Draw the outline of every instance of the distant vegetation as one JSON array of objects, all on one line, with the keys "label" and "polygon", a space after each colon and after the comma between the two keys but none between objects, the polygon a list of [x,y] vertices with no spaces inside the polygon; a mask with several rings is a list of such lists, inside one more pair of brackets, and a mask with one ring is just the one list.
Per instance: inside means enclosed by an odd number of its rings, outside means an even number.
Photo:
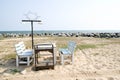
[{"label": "distant vegetation", "polygon": [[91,48],[96,48],[97,46],[93,44],[80,44],[82,45],[78,45],[77,48],[78,49],[82,49],[80,50],[84,49]]},{"label": "distant vegetation", "polygon": [[8,54],[3,57],[4,60],[15,59],[16,55],[17,54]]},{"label": "distant vegetation", "polygon": [[0,34],[0,40],[3,40],[4,39],[3,35]]},{"label": "distant vegetation", "polygon": [[[56,37],[34,37],[34,44],[42,43],[46,43],[49,42],[56,43],[56,51],[59,51],[59,48],[66,48],[68,43],[68,41],[75,41],[77,46],[75,50],[76,52],[79,48],[80,50],[87,49],[92,48],[92,49],[96,48],[101,47],[112,44],[120,44],[120,38],[104,39],[106,38],[92,38],[88,37],[90,38],[82,37],[60,37],[54,36]],[[8,38],[7,41],[5,42],[3,41],[6,40],[6,38],[4,38],[1,36],[0,35],[0,39],[5,39],[3,40],[0,40],[1,43],[0,48],[3,48],[0,50],[0,54],[1,54],[5,55],[1,58],[7,60],[15,58],[13,59],[15,59],[16,54],[14,46],[17,42],[22,41],[24,41],[25,45],[26,45],[27,49],[31,49],[31,37],[18,38]],[[10,41],[8,41],[8,39],[10,39]],[[95,55],[97,55],[96,53]],[[7,54],[4,54],[5,53]]]}]

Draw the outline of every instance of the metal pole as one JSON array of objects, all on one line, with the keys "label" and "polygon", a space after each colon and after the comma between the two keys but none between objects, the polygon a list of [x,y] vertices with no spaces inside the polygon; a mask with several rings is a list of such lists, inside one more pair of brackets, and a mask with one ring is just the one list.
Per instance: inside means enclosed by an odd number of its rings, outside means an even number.
[{"label": "metal pole", "polygon": [[31,22],[31,31],[32,43],[32,49],[34,49],[34,45],[33,32],[33,22],[41,22],[41,20],[22,20],[22,22]]},{"label": "metal pole", "polygon": [[32,32],[31,30],[32,42],[32,50],[34,45],[33,34],[33,21],[31,21],[31,28]]}]

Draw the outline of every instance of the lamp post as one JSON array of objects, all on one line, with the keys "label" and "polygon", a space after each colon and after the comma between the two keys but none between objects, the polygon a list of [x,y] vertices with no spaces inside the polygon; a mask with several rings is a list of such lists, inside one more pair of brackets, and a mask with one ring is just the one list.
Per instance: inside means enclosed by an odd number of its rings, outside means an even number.
[{"label": "lamp post", "polygon": [[32,50],[34,45],[33,32],[33,22],[41,22],[41,20],[22,20],[22,22],[30,22],[31,24],[31,30],[32,42]]}]

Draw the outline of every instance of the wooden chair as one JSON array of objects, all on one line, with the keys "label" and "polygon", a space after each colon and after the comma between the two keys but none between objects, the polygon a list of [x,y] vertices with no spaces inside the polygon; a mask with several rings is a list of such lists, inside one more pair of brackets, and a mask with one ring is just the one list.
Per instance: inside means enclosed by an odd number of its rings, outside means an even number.
[{"label": "wooden chair", "polygon": [[16,65],[18,68],[19,64],[27,64],[29,66],[32,61],[33,51],[34,50],[28,50],[26,49],[23,41],[22,41],[17,44],[15,44],[15,49],[17,54],[16,55]]},{"label": "wooden chair", "polygon": [[64,63],[65,57],[70,57],[70,58],[73,64],[74,62],[74,51],[76,47],[76,43],[73,41],[69,41],[68,43],[68,47],[67,48],[63,48],[59,49],[60,56],[61,58],[61,62],[62,66]]}]

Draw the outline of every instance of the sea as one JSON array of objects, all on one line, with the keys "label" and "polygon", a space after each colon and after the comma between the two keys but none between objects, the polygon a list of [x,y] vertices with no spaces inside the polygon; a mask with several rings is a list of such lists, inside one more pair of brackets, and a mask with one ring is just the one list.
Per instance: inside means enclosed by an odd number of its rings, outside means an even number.
[{"label": "sea", "polygon": [[[120,30],[38,30],[40,31],[36,30],[34,31],[33,32],[33,33],[37,34],[46,33],[120,33]],[[30,34],[31,32],[32,31],[0,31],[0,34],[4,34],[2,33],[9,34],[7,33],[13,34],[11,33],[16,34]]]}]

